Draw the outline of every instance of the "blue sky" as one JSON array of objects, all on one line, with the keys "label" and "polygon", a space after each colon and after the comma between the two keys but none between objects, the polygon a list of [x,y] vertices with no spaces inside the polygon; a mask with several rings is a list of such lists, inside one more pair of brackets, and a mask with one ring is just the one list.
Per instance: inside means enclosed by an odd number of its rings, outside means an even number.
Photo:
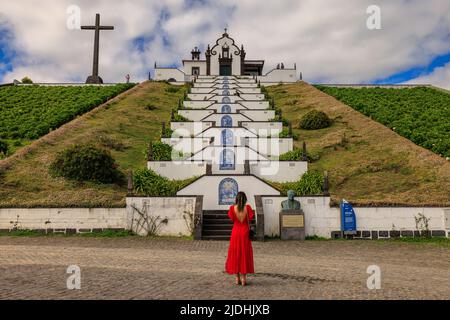
[{"label": "blue sky", "polygon": [[238,45],[245,44],[248,59],[266,59],[265,71],[270,71],[279,61],[290,67],[296,63],[305,80],[315,83],[381,83],[424,82],[450,88],[450,0],[381,0],[377,1],[381,9],[382,29],[371,31],[366,28],[367,8],[373,0],[267,0],[262,7],[259,0],[100,0],[94,2],[87,0],[40,0],[38,10],[23,9],[35,4],[34,0],[20,0],[3,3],[0,12],[0,82],[7,82],[27,76],[38,82],[83,81],[91,71],[93,32],[66,29],[67,7],[75,3],[81,9],[81,24],[92,24],[96,12],[102,13],[102,23],[115,26],[116,30],[103,32],[101,38],[100,73],[107,82],[123,82],[125,74],[130,73],[133,80],[145,80],[156,62],[160,66],[179,66],[182,59],[188,58],[194,45],[204,50],[208,43],[213,44],[226,26]]}]

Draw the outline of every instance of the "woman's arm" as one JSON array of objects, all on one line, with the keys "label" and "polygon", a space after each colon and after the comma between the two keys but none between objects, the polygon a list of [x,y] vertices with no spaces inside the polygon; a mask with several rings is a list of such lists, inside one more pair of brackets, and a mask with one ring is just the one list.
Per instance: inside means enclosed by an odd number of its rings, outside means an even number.
[{"label": "woman's arm", "polygon": [[247,205],[247,210],[249,219],[249,223],[250,222],[254,219],[255,213],[250,205]]},{"label": "woman's arm", "polygon": [[235,219],[234,210],[233,206],[231,206],[228,212],[228,216],[230,219],[231,220],[234,222]]}]

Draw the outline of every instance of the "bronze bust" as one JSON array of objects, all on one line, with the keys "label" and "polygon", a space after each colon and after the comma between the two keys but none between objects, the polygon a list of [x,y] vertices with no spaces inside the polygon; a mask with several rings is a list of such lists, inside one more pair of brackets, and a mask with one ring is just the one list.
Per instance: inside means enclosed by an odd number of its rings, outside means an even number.
[{"label": "bronze bust", "polygon": [[296,197],[295,191],[291,190],[289,190],[288,193],[288,200],[283,201],[281,205],[282,205],[282,211],[286,211],[301,210],[301,205],[299,201],[295,200],[295,195]]}]

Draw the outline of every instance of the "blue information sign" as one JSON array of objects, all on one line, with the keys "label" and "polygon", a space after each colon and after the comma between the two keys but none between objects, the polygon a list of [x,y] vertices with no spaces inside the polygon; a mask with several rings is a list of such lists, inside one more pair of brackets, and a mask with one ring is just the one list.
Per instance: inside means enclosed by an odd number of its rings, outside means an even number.
[{"label": "blue information sign", "polygon": [[355,212],[351,204],[344,200],[341,203],[341,227],[344,234],[352,234],[356,233],[357,229],[356,222],[356,217]]}]

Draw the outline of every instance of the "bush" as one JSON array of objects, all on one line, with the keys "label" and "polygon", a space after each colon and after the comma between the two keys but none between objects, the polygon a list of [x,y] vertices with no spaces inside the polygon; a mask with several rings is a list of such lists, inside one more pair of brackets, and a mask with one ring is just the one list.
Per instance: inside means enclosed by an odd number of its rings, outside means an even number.
[{"label": "bush", "polygon": [[134,190],[137,194],[144,196],[175,196],[177,192],[189,184],[193,181],[193,179],[185,180],[170,180],[159,175],[153,171],[148,169],[140,169],[135,171],[133,176]]},{"label": "bush", "polygon": [[33,82],[29,77],[25,77],[20,81],[24,84],[33,84]]},{"label": "bush", "polygon": [[332,122],[331,120],[325,113],[321,111],[313,110],[305,115],[302,119],[300,123],[300,128],[306,130],[316,130],[326,128],[330,126],[331,126]]},{"label": "bush", "polygon": [[50,172],[55,176],[60,176],[68,179],[80,181],[90,181],[104,183],[113,183],[121,181],[123,176],[117,168],[115,161],[107,150],[99,148],[93,145],[88,144],[84,145],[74,145],[59,153],[54,161],[50,166]]},{"label": "bush", "polygon": [[168,93],[177,93],[179,92],[181,88],[180,87],[176,87],[171,85],[171,86],[168,87],[164,90]]},{"label": "bush", "polygon": [[313,171],[308,171],[310,172],[305,173],[299,181],[292,183],[286,183],[282,185],[282,190],[283,194],[287,194],[287,191],[292,190],[296,192],[297,196],[304,196],[319,195],[323,193],[323,187],[324,177],[321,173]]},{"label": "bush", "polygon": [[[291,151],[284,154],[280,155],[279,160],[282,161],[303,161],[303,151],[300,149],[295,149]],[[321,158],[319,154],[313,154],[308,151],[307,152],[307,161],[312,163],[313,162],[317,161]]]},{"label": "bush", "polygon": [[172,153],[173,149],[170,145],[160,142],[153,142],[152,144],[153,158],[154,161],[171,161],[172,159]]},{"label": "bush", "polygon": [[6,155],[8,151],[8,145],[6,141],[0,140],[0,154],[2,154]]}]

